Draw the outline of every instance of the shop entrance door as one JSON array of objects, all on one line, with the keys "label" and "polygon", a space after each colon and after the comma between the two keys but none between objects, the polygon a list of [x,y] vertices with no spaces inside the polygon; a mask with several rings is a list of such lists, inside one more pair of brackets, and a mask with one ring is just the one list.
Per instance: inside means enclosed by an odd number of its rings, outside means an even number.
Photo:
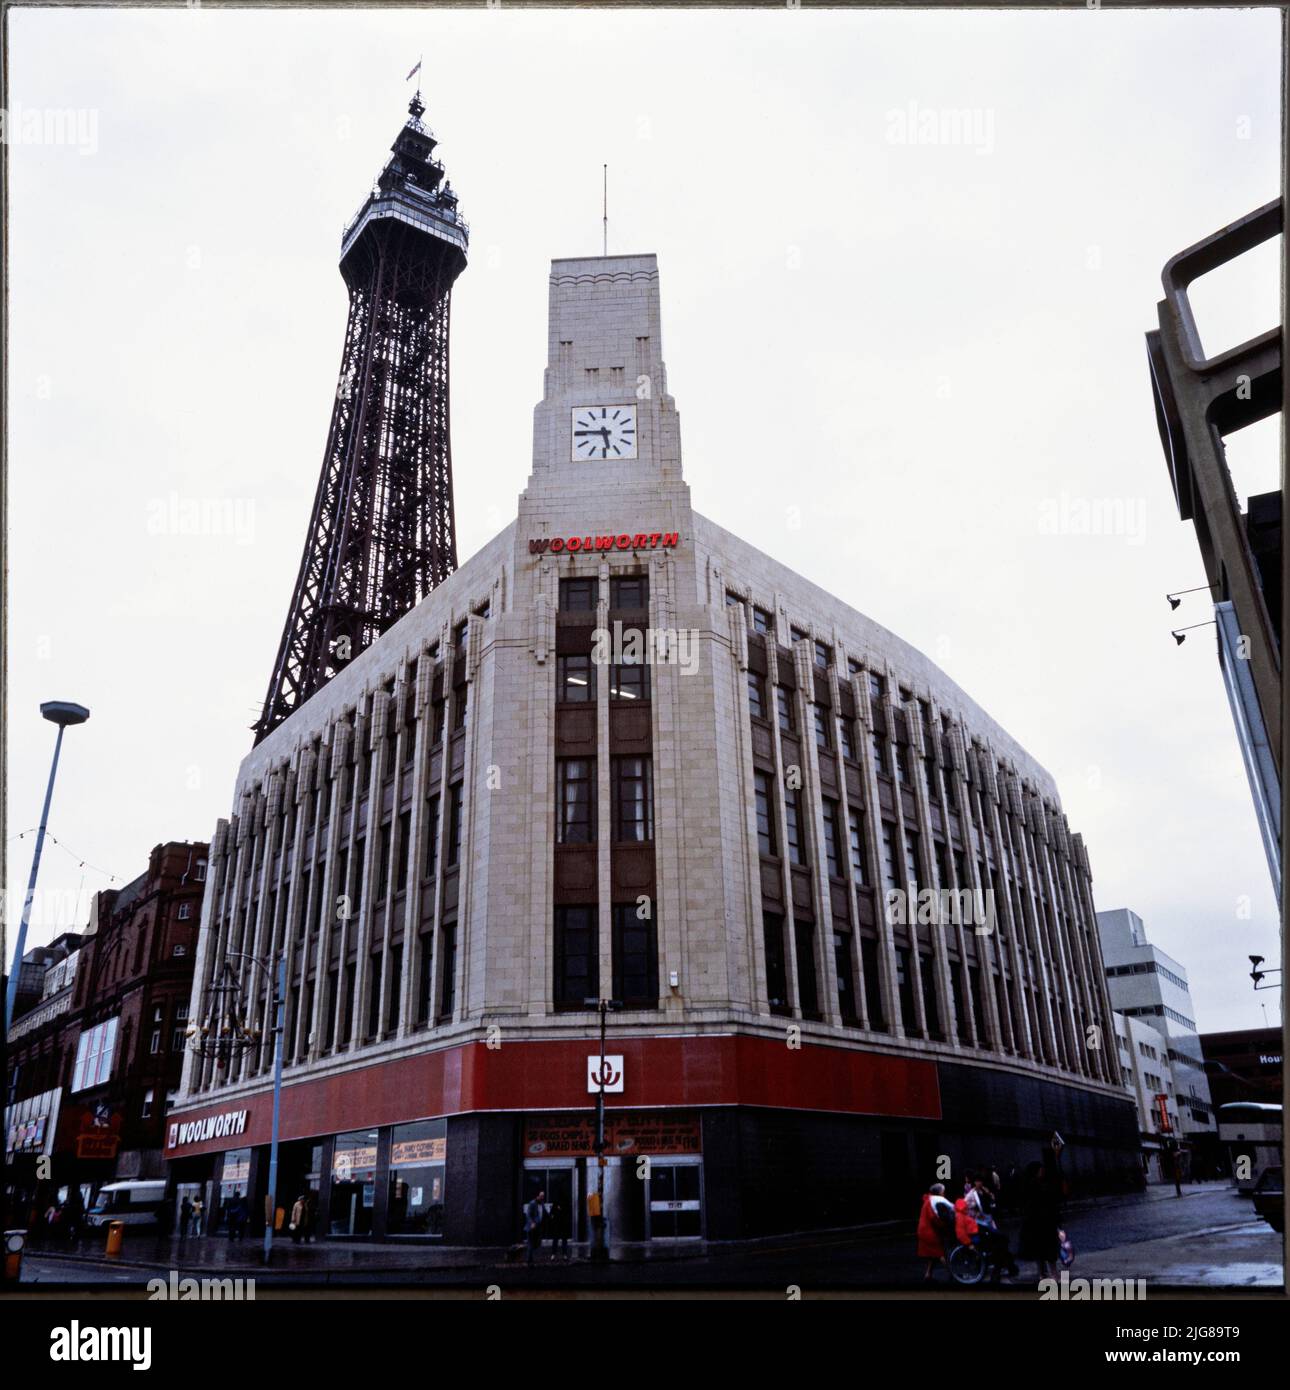
[{"label": "shop entrance door", "polygon": [[702,1159],[662,1160],[651,1159],[648,1178],[647,1239],[696,1239],[702,1237]]},{"label": "shop entrance door", "polygon": [[577,1174],[574,1160],[549,1160],[535,1165],[532,1161],[525,1161],[522,1178],[521,1209],[540,1192],[545,1192],[544,1202],[547,1218],[543,1231],[544,1245],[560,1233],[573,1242],[582,1240]]}]

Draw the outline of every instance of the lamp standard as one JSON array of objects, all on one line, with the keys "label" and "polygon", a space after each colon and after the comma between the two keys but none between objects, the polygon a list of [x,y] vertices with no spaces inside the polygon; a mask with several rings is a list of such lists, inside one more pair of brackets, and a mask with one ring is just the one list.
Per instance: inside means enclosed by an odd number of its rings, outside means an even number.
[{"label": "lamp standard", "polygon": [[41,858],[64,731],[68,726],[83,723],[89,718],[90,711],[82,705],[65,701],[50,701],[41,704],[40,709],[44,718],[58,725],[58,733],[37,836],[30,875],[17,940],[13,967],[7,982],[5,1005],[5,1033],[7,1037],[12,1020],[30,916]]},{"label": "lamp standard", "polygon": [[600,1046],[597,1071],[597,1111],[595,1149],[597,1162],[596,1212],[592,1218],[592,1238],[590,1255],[593,1262],[604,1262],[608,1260],[604,1203],[605,1147],[605,1098],[606,1072],[605,1053],[608,1010],[620,1010],[623,1006],[622,1001],[605,999],[585,999],[586,1004],[597,1009],[600,1020]]},{"label": "lamp standard", "polygon": [[[250,1027],[242,996],[242,987],[230,962],[235,959],[248,961],[261,971],[273,988],[274,1084],[270,1155],[263,1260],[266,1267],[270,1262],[275,1221],[281,1102],[286,964],[285,954],[263,958],[244,953],[227,952],[216,984],[210,988],[203,1014],[206,1022],[193,1024],[188,1031],[190,1047],[198,1056],[215,1060],[217,1066],[224,1067],[260,1041],[263,1033]],[[276,979],[272,969],[276,958]]]}]

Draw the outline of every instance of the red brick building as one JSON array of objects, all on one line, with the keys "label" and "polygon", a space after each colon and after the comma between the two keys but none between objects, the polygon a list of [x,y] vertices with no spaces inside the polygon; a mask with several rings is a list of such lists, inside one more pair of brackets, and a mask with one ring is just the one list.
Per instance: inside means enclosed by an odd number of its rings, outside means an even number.
[{"label": "red brick building", "polygon": [[[116,1179],[162,1176],[161,1147],[168,1098],[177,1090],[181,1071],[197,934],[209,849],[205,843],[170,842],[153,848],[146,871],[123,888],[97,893],[80,950],[68,1009],[18,1043],[38,1065],[19,1066],[13,1104],[21,1103],[29,1090],[62,1090],[51,1148],[57,1182],[97,1186]],[[22,1060],[13,1052],[10,1067]]]}]

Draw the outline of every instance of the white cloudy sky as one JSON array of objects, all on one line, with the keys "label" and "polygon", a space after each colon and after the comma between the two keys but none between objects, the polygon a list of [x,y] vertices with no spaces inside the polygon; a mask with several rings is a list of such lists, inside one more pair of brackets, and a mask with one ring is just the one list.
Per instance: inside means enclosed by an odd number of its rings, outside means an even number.
[{"label": "white cloudy sky", "polygon": [[[925,649],[1052,770],[1091,853],[1098,907],[1132,906],[1190,971],[1201,1028],[1260,1026],[1265,1017],[1245,975],[1249,951],[1278,956],[1275,906],[1208,628],[1176,648],[1169,627],[1210,616],[1200,594],[1171,616],[1163,594],[1204,582],[1193,535],[1176,517],[1155,427],[1142,336],[1155,322],[1162,264],[1171,254],[1278,194],[1278,16],[1274,13],[517,13],[465,12],[10,11],[9,73],[19,141],[10,149],[9,889],[23,887],[43,789],[54,731],[36,713],[44,698],[80,699],[94,717],[68,737],[41,883],[51,894],[30,941],[76,924],[75,897],[139,872],[157,841],[207,837],[228,803],[285,615],[324,444],[346,312],[337,245],[404,117],[405,72],[422,52],[428,113],[472,229],[472,258],[453,298],[453,421],[459,548],[464,559],[507,522],[530,467],[531,410],[542,389],[548,260],[600,251],[601,164],[610,164],[610,250],[659,253],[666,355],[695,506]],[[1195,292],[1206,347],[1227,346],[1277,321],[1276,256],[1266,254]],[[1231,451],[1242,493],[1278,485],[1274,421]],[[971,111],[973,144],[898,143],[911,112]],[[32,112],[79,111],[79,140],[52,146],[30,139]],[[220,505],[232,527],[179,535],[171,503]],[[1078,534],[1079,509],[1099,500],[1120,504],[1119,534]]]}]

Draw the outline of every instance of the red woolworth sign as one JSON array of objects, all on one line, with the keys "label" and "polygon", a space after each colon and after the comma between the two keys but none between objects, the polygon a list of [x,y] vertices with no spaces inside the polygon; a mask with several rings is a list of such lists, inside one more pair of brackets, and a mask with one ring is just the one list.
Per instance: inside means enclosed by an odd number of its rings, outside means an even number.
[{"label": "red woolworth sign", "polygon": [[637,550],[676,547],[679,543],[679,532],[623,533],[615,535],[595,535],[529,539],[530,554],[557,553],[575,553],[584,551]]}]

